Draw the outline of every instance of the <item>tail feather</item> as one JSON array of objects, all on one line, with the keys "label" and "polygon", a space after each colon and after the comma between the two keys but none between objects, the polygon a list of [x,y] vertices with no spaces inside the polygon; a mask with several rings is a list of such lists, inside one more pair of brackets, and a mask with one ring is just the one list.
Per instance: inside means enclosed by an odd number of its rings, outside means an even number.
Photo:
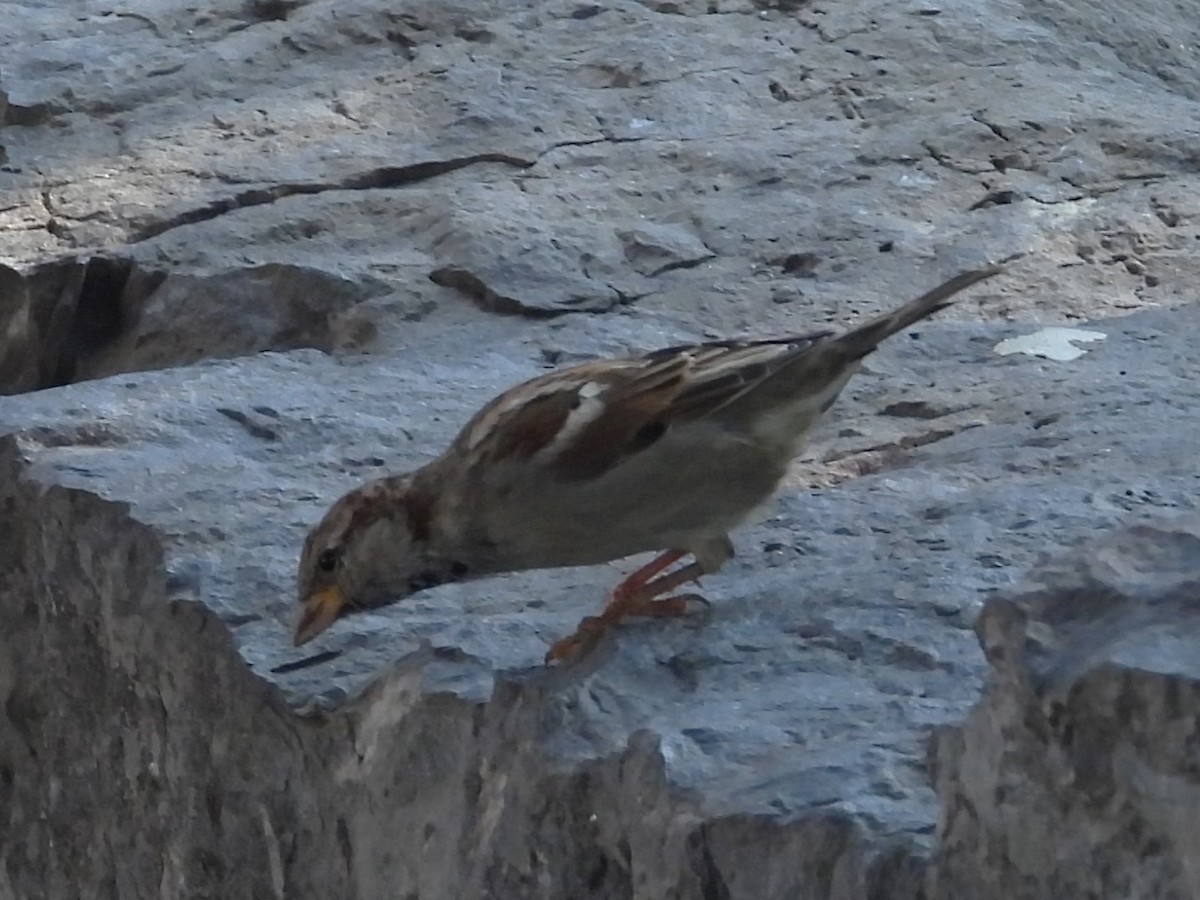
[{"label": "tail feather", "polygon": [[842,389],[859,367],[858,363],[884,340],[950,304],[957,293],[1000,272],[1007,259],[997,264],[959,274],[907,304],[839,336],[829,337],[824,334],[794,340],[794,345],[767,376],[740,391],[735,397],[747,396],[747,402],[738,406],[737,412],[764,441],[780,443],[794,453],[813,424],[833,403]]},{"label": "tail feather", "polygon": [[878,317],[832,340],[828,346],[837,348],[849,359],[860,359],[874,350],[883,340],[946,307],[953,303],[954,295],[975,284],[992,277],[1002,271],[1002,264],[996,264],[980,269],[967,271],[959,274],[898,309]]}]

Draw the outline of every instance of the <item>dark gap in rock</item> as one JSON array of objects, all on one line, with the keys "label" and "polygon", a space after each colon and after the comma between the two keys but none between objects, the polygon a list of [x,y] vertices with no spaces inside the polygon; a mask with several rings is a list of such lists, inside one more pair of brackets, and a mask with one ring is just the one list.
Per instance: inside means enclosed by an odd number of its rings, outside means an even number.
[{"label": "dark gap in rock", "polygon": [[136,326],[144,301],[166,277],[165,272],[140,269],[132,259],[98,256],[88,258],[68,257],[52,260],[23,271],[0,265],[0,394],[12,394],[60,386],[105,374],[103,356],[119,346]]},{"label": "dark gap in rock", "polygon": [[122,333],[124,323],[120,300],[133,265],[130,260],[96,257],[87,262],[75,304],[75,315],[47,386],[58,386],[71,383],[76,377],[80,358],[93,354],[118,339]]}]

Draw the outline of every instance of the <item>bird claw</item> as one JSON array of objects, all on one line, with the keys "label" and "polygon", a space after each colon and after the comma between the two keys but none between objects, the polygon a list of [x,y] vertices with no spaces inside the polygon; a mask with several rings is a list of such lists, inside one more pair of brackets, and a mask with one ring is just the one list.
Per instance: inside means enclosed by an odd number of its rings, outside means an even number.
[{"label": "bird claw", "polygon": [[701,595],[692,593],[675,595],[658,599],[645,600],[639,604],[628,607],[624,612],[624,616],[640,616],[652,618],[661,618],[680,617],[686,614],[690,604],[697,603],[707,607],[711,607],[710,602]]},{"label": "bird claw", "polygon": [[607,631],[610,624],[598,616],[589,616],[582,620],[574,633],[558,640],[550,647],[545,656],[545,663],[548,665],[567,661],[582,655],[584,651],[594,648]]},{"label": "bird claw", "polygon": [[568,661],[589,654],[616,623],[625,617],[638,616],[652,618],[671,618],[685,616],[690,604],[697,603],[711,610],[711,603],[700,594],[680,594],[664,598],[645,600],[635,605],[626,605],[617,617],[610,610],[608,615],[585,617],[574,633],[557,641],[550,647],[545,656],[545,663],[549,665]]}]

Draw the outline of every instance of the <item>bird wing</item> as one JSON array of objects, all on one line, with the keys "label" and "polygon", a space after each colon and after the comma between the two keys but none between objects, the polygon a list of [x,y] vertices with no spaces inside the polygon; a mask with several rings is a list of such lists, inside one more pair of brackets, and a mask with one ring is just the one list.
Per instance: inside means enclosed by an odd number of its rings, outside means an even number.
[{"label": "bird wing", "polygon": [[473,458],[487,464],[535,459],[550,477],[573,481],[596,478],[627,457],[651,446],[673,423],[712,414],[779,370],[790,358],[833,336],[831,331],[808,335],[756,341],[721,341],[666,348],[638,357],[591,362],[543,375],[510,389],[487,405],[465,426],[456,443],[460,451],[470,450]]},{"label": "bird wing", "polygon": [[838,336],[832,330],[765,340],[717,341],[665,348],[638,357],[594,361],[543,375],[512,388],[489,403],[469,422],[455,443],[456,449],[477,464],[489,467],[506,462],[535,462],[548,477],[569,481],[596,479],[623,460],[650,447],[675,423],[712,416],[752,392],[754,396],[742,410],[742,417],[790,403],[813,406],[796,421],[810,422],[836,395],[858,361],[887,337],[948,305],[955,293],[1002,270],[999,265],[962,273],[903,306]]}]

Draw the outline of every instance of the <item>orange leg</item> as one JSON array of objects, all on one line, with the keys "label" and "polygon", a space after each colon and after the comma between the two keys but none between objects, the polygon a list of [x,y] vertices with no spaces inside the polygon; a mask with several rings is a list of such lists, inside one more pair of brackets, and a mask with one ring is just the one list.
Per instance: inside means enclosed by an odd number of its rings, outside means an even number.
[{"label": "orange leg", "polygon": [[546,662],[559,661],[573,656],[586,645],[594,643],[612,626],[628,616],[673,617],[684,615],[690,602],[708,602],[696,593],[659,598],[663,595],[688,582],[696,581],[704,573],[698,563],[694,562],[664,576],[659,574],[688,554],[682,551],[667,551],[630,575],[614,588],[604,609],[599,616],[589,616],[582,620],[575,633],[554,643],[546,655]]},{"label": "orange leg", "polygon": [[612,589],[606,606],[605,611],[615,608],[622,608],[634,597],[644,590],[657,576],[686,555],[685,551],[665,551],[648,563],[631,574]]}]

